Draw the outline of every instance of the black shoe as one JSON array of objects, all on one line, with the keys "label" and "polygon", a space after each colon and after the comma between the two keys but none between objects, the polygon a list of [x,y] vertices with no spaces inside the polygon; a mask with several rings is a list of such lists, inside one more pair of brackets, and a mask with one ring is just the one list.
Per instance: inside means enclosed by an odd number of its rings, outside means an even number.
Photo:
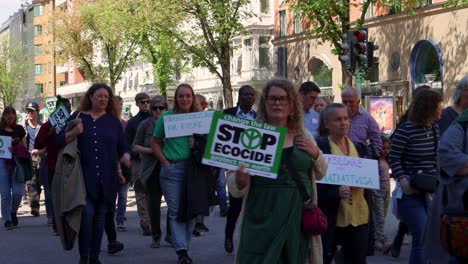
[{"label": "black shoe", "polygon": [[118,241],[113,241],[108,244],[108,254],[114,254],[123,250],[124,248],[124,244]]},{"label": "black shoe", "polygon": [[89,264],[89,257],[87,256],[80,256],[80,259],[79,264]]},{"label": "black shoe", "polygon": [[97,256],[90,256],[89,259],[89,264],[103,264],[99,261],[99,257]]},{"label": "black shoe", "polygon": [[40,216],[39,209],[31,209],[31,213],[30,211],[31,215],[33,215],[35,217],[39,217]]},{"label": "black shoe", "polygon": [[194,229],[192,233],[195,237],[197,237],[201,236],[201,233],[199,229],[195,228]]},{"label": "black shoe", "polygon": [[228,212],[228,210],[226,209],[224,210],[220,210],[220,217],[226,217]]},{"label": "black shoe", "polygon": [[204,223],[196,223],[195,228],[199,230],[200,231],[205,232],[209,232],[209,230]]},{"label": "black shoe", "polygon": [[227,253],[232,253],[234,249],[233,241],[232,238],[225,238],[225,241],[224,246]]},{"label": "black shoe", "polygon": [[7,230],[11,230],[13,227],[11,221],[6,221],[4,224],[4,229]]},{"label": "black shoe", "polygon": [[145,236],[150,236],[152,235],[151,228],[148,226],[142,226],[144,225],[141,226],[142,230],[142,235]]},{"label": "black shoe", "polygon": [[193,262],[191,258],[186,254],[181,254],[180,256],[179,254],[178,260],[178,264],[191,264]]},{"label": "black shoe", "polygon": [[17,227],[18,226],[18,222],[17,213],[11,213],[11,223],[13,227]]},{"label": "black shoe", "polygon": [[152,237],[152,242],[150,247],[153,248],[160,248],[161,246],[160,241],[161,237],[158,235],[156,235]]}]

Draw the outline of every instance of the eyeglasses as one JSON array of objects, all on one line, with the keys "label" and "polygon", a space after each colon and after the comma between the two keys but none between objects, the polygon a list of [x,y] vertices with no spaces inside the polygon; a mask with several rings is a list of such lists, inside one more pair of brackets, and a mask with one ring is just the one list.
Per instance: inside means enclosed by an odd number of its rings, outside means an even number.
[{"label": "eyeglasses", "polygon": [[268,96],[267,95],[266,100],[269,104],[273,104],[278,101],[280,105],[287,105],[289,102],[289,97],[287,96],[282,96],[278,97],[274,96]]},{"label": "eyeglasses", "polygon": [[142,104],[149,104],[150,102],[150,100],[140,100],[139,103]]},{"label": "eyeglasses", "polygon": [[155,111],[159,110],[162,111],[166,109],[166,107],[162,106],[154,106],[150,108]]}]

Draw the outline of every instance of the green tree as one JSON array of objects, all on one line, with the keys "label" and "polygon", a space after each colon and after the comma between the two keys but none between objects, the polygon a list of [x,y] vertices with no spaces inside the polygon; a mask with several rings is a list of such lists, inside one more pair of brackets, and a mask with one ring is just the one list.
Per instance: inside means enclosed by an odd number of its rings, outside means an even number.
[{"label": "green tree", "polygon": [[[341,35],[352,28],[358,29],[364,25],[366,12],[372,3],[380,7],[385,7],[395,12],[407,11],[412,13],[412,8],[423,1],[421,0],[365,0],[361,1],[339,0],[334,1],[324,0],[285,0],[295,12],[299,12],[308,23],[308,32],[309,36],[318,36],[321,42],[331,43],[334,48],[334,53],[337,54],[340,52],[340,43],[342,43]],[[351,73],[346,70],[346,65],[342,62],[343,83],[347,85],[351,85],[352,79]],[[350,20],[350,7],[355,7],[361,10],[359,18],[353,24]]]},{"label": "green tree", "polygon": [[22,82],[28,78],[28,70],[31,66],[27,59],[27,57],[23,55],[21,46],[13,46],[10,42],[10,36],[5,35],[0,38],[0,100],[2,101],[4,106],[13,106],[17,100],[17,98],[25,94],[25,90],[22,86]]},{"label": "green tree", "polygon": [[114,90],[115,85],[121,78],[123,72],[127,66],[132,64],[137,57],[139,46],[142,40],[141,34],[137,34],[133,29],[135,28],[133,1],[121,0],[74,0],[72,6],[65,9],[57,9],[53,16],[53,22],[54,48],[57,53],[57,59],[59,63],[67,63],[71,59],[84,71],[85,77],[93,81],[107,81]]},{"label": "green tree", "polygon": [[234,36],[244,33],[245,29],[241,22],[252,15],[245,11],[245,7],[251,1],[247,0],[165,0],[172,6],[177,7],[176,12],[184,17],[184,22],[175,30],[170,29],[167,33],[177,39],[183,48],[184,52],[191,55],[190,59],[191,63],[194,67],[204,67],[217,76],[221,82],[223,87],[223,94],[227,107],[231,107],[233,104],[231,78],[231,41]]}]

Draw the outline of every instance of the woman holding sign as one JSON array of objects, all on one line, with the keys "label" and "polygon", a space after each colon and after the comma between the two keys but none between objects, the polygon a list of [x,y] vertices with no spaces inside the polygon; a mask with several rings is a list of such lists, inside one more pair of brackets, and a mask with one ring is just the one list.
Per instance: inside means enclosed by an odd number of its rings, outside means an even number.
[{"label": "woman holding sign", "polygon": [[321,244],[319,235],[311,239],[301,232],[301,220],[302,196],[299,185],[300,181],[314,202],[318,198],[315,186],[315,178],[320,179],[324,176],[327,167],[321,151],[316,145],[314,138],[302,125],[302,107],[298,92],[288,80],[273,80],[268,82],[262,93],[259,105],[258,120],[277,126],[287,127],[288,131],[285,138],[283,149],[281,166],[276,179],[272,179],[258,176],[252,176],[246,172],[245,166],[241,166],[235,173],[231,172],[228,179],[231,194],[236,197],[244,197],[243,211],[244,213],[237,255],[237,263],[304,263],[308,255],[309,246],[314,249],[311,255],[312,263],[321,263]]},{"label": "woman holding sign", "polygon": [[185,221],[177,221],[178,212],[181,201],[181,193],[183,190],[183,184],[189,158],[190,158],[190,151],[189,136],[183,136],[167,138],[165,132],[165,128],[164,116],[196,112],[195,95],[191,86],[187,84],[181,84],[176,88],[174,102],[174,109],[163,113],[156,123],[153,134],[152,145],[152,149],[154,154],[161,163],[160,179],[160,183],[168,208],[169,221],[172,234],[172,242],[175,250],[178,256],[178,263],[183,264],[187,264],[192,263],[192,259],[188,255],[189,240],[194,226],[193,220]]},{"label": "woman holding sign", "polygon": [[[0,183],[1,205],[1,213],[4,224],[4,229],[9,230],[18,225],[18,220],[16,214],[20,204],[24,189],[24,178],[22,181],[12,176],[12,173],[16,162],[12,159],[0,158]],[[23,148],[27,153],[26,146],[26,134],[25,130],[22,126],[17,124],[17,117],[15,109],[8,105],[3,111],[0,123],[0,136],[2,136],[1,141],[2,152],[11,151],[15,155],[15,151],[21,144]],[[3,139],[8,137],[11,138],[13,146],[6,148],[6,143]]]},{"label": "woman holding sign", "polygon": [[[369,210],[364,194],[364,188],[324,184],[317,184],[319,200],[318,198],[318,205],[328,217],[328,228],[326,233],[322,236],[323,248],[323,259],[325,264],[331,263],[334,257],[337,244],[341,244],[344,259],[350,263],[365,264],[367,251]],[[332,103],[321,112],[320,117],[319,133],[321,137],[317,141],[320,148],[324,153],[329,154],[353,157],[359,157],[360,149],[357,149],[347,136],[349,128],[348,112],[346,107],[342,104]]]}]

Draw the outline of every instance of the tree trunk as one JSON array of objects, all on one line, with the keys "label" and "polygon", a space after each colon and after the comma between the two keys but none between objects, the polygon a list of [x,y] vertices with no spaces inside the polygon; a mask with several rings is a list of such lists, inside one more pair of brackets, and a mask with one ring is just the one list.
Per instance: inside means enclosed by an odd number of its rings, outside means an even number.
[{"label": "tree trunk", "polygon": [[230,50],[229,43],[227,43],[222,49],[222,55],[223,57],[221,62],[222,78],[223,89],[223,93],[225,104],[225,108],[229,108],[233,106],[232,87],[231,81],[230,54]]}]

